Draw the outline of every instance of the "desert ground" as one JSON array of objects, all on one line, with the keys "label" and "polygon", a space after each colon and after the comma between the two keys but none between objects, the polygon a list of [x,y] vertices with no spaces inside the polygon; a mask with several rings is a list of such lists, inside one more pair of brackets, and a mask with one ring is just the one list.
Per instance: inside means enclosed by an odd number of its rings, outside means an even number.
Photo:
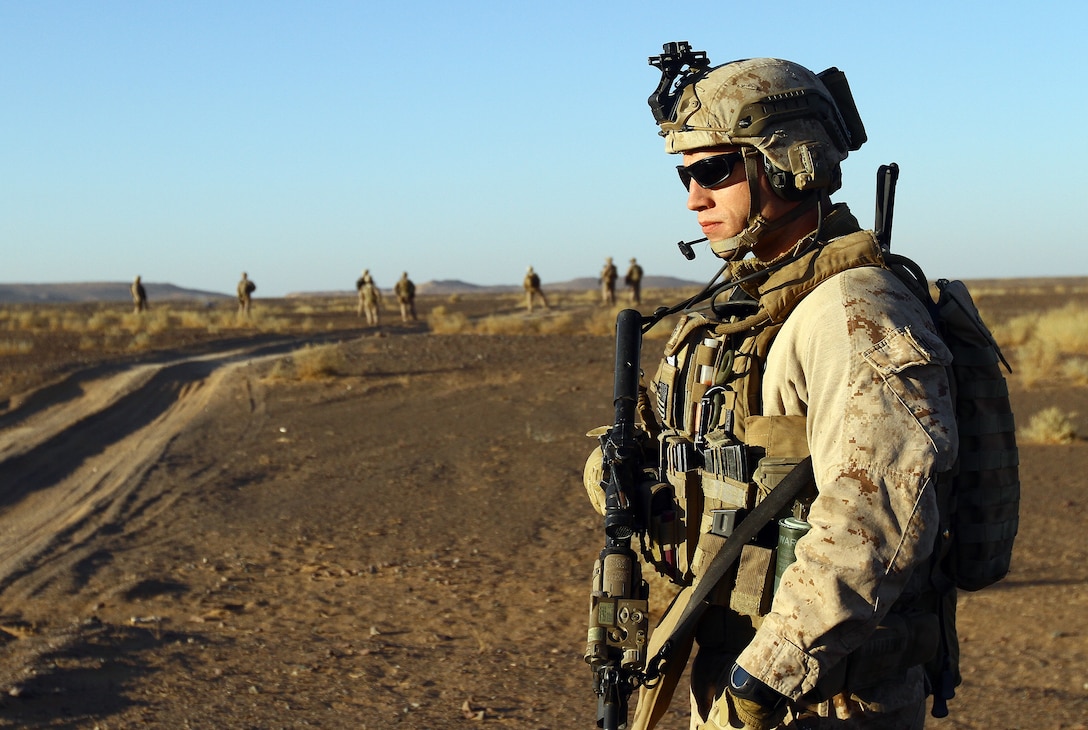
[{"label": "desert ground", "polygon": [[[552,310],[526,315],[515,296],[421,298],[421,321],[403,323],[388,309],[380,327],[362,327],[350,303],[257,300],[252,325],[142,329],[116,305],[59,305],[48,315],[91,324],[114,307],[119,325],[19,327],[14,304],[0,340],[0,528],[0,728],[514,728],[563,730],[594,727],[595,707],[584,651],[589,578],[603,533],[581,485],[581,466],[593,443],[584,432],[610,421],[613,344],[606,325],[616,314],[583,295],[556,296]],[[1025,378],[1026,353],[1010,378],[1019,424],[1049,406],[1067,412],[1081,436],[1065,444],[1021,443],[1022,517],[1012,572],[1001,584],[960,600],[963,681],[948,718],[928,722],[930,728],[1088,728],[1088,490],[1088,385],[1078,380]],[[993,281],[979,301],[992,324],[1070,301],[1088,307],[1088,287]],[[687,728],[686,701],[676,701],[663,727]],[[642,311],[674,299],[679,292],[651,292]],[[647,339],[644,367],[651,367],[661,339]]]}]

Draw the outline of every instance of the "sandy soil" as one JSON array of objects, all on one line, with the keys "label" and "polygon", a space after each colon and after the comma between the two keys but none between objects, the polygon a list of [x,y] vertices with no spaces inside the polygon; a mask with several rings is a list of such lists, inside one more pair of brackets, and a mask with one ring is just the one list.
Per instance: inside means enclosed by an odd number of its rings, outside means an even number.
[{"label": "sandy soil", "polygon": [[[346,321],[337,336],[346,359],[339,375],[312,381],[270,378],[273,365],[304,338],[288,336],[210,343],[65,366],[62,351],[39,365],[52,382],[0,402],[0,727],[53,728],[592,728],[595,705],[582,655],[590,568],[603,539],[580,484],[581,465],[592,443],[583,433],[610,420],[612,342],[605,337],[432,335],[422,326],[359,330]],[[1088,557],[1081,527],[1088,517],[1084,479],[1088,442],[1022,448],[1024,502],[1013,572],[1001,585],[964,598],[961,611],[965,680],[948,719],[929,723],[932,728],[1088,728]],[[1088,388],[1022,391],[1012,380],[1021,420],[1048,404],[1088,414]],[[677,706],[665,726],[686,728],[686,712]]]}]

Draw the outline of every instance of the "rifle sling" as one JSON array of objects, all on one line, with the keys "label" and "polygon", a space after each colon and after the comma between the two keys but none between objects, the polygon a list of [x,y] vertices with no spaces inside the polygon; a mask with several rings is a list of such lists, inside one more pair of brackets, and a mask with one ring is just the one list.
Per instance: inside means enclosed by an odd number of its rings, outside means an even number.
[{"label": "rifle sling", "polygon": [[755,538],[765,525],[790,503],[804,486],[815,483],[810,455],[794,467],[787,475],[740,523],[713,558],[699,581],[673,630],[657,654],[650,662],[649,666],[656,669],[660,661],[665,660],[671,652],[673,637],[686,635],[710,605],[707,600],[713,590],[739,558],[743,546]]}]

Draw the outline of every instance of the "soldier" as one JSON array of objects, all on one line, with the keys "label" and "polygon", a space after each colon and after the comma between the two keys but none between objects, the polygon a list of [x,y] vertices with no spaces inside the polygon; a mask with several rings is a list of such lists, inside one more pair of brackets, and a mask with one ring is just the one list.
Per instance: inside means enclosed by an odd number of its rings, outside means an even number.
[{"label": "soldier", "polygon": [[358,308],[357,313],[361,318],[365,314],[368,325],[378,325],[380,317],[381,294],[368,269],[364,269],[361,276],[356,282],[356,286],[358,293]]},{"label": "soldier", "polygon": [[[683,155],[678,172],[692,210],[715,255],[731,263],[709,310],[690,308],[671,336],[640,412],[646,432],[645,460],[661,483],[644,485],[654,496],[646,554],[657,569],[685,587],[650,637],[649,658],[667,637],[674,648],[658,682],[641,690],[632,728],[654,728],[694,647],[691,681],[692,727],[911,729],[924,725],[926,686],[923,664],[934,655],[938,639],[930,554],[940,531],[936,484],[945,482],[957,453],[958,439],[946,368],[952,358],[923,305],[888,267],[872,232],[862,230],[845,204],[832,204],[829,196],[841,186],[840,162],[866,140],[844,76],[833,69],[818,76],[796,63],[763,57],[711,67],[685,44],[668,44],[664,55],[650,60],[664,75],[650,103],[670,153]],[[811,456],[810,486],[776,517],[795,558],[780,550],[780,578],[775,586],[774,525],[742,550],[693,626],[669,637],[694,588],[738,521],[807,456]],[[592,474],[600,468],[598,451],[587,464],[586,487],[598,510],[604,510]],[[665,514],[686,521],[670,531]],[[684,53],[683,65],[666,62]]]},{"label": "soldier", "polygon": [[148,308],[148,303],[145,289],[141,282],[141,277],[137,275],[130,287],[130,290],[134,306],[134,313],[140,313],[144,311]]},{"label": "soldier", "polygon": [[237,286],[237,295],[239,306],[239,314],[248,315],[250,311],[252,295],[256,288],[255,283],[248,279],[247,273],[243,272]]},{"label": "soldier", "polygon": [[546,297],[541,288],[541,284],[539,276],[537,275],[532,266],[529,266],[523,282],[523,287],[526,293],[526,306],[529,313],[532,313],[534,298],[539,297],[545,309],[549,308]]},{"label": "soldier", "polygon": [[396,283],[394,289],[395,294],[399,303],[402,322],[413,321],[417,319],[414,301],[415,295],[415,285],[408,277],[407,272],[403,272],[401,277]]},{"label": "soldier", "polygon": [[643,269],[637,262],[635,258],[631,258],[629,268],[625,276],[625,283],[630,289],[631,303],[635,305],[641,304],[641,283],[643,275]]},{"label": "soldier", "polygon": [[618,272],[611,257],[607,257],[599,278],[601,289],[602,304],[610,306],[615,304],[615,288]]}]

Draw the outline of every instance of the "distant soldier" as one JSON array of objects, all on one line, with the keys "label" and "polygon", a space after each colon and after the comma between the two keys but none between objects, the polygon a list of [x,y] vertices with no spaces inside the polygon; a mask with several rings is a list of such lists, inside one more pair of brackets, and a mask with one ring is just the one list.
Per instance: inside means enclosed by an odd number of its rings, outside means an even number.
[{"label": "distant soldier", "polygon": [[130,289],[133,301],[135,313],[140,313],[144,311],[148,308],[148,303],[145,289],[141,282],[141,278],[138,274],[131,285]]},{"label": "distant soldier", "polygon": [[526,304],[528,312],[532,314],[534,298],[539,297],[545,309],[549,308],[547,300],[541,288],[541,284],[539,276],[537,275],[532,266],[529,266],[523,282],[523,287],[526,293]]},{"label": "distant soldier", "polygon": [[611,257],[607,257],[599,279],[601,286],[602,305],[615,305],[615,288],[618,272]]},{"label": "distant soldier", "polygon": [[248,279],[247,273],[243,271],[242,277],[237,286],[237,295],[239,306],[239,314],[248,315],[250,311],[252,295],[256,288],[255,283]]},{"label": "distant soldier", "polygon": [[415,321],[417,318],[414,301],[415,295],[415,285],[408,277],[407,272],[403,272],[401,277],[395,285],[394,292],[397,298],[399,304],[402,322]]},{"label": "distant soldier", "polygon": [[625,276],[625,282],[631,291],[631,302],[637,305],[641,303],[641,283],[643,275],[643,269],[637,262],[635,258],[631,258],[629,268]]},{"label": "distant soldier", "polygon": [[358,307],[357,314],[361,317],[365,315],[369,325],[379,325],[381,296],[380,291],[376,285],[368,269],[364,269],[361,276],[356,282],[356,286],[358,293]]}]

